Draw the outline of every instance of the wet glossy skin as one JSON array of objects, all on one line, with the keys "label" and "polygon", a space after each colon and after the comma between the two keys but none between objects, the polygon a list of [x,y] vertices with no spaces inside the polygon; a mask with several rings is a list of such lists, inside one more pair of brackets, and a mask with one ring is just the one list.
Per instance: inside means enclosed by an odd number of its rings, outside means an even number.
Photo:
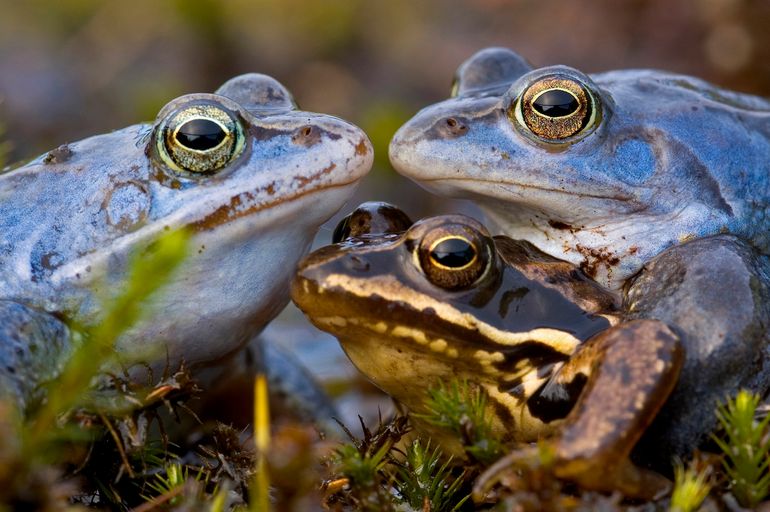
[{"label": "wet glossy skin", "polygon": [[182,359],[192,364],[212,361],[238,349],[281,309],[289,299],[286,285],[298,259],[306,252],[317,228],[344,203],[373,162],[370,142],[360,129],[335,117],[297,110],[289,92],[279,83],[266,75],[248,74],[230,80],[214,94],[193,94],[177,98],[164,107],[153,124],[141,124],[62,146],[25,165],[0,174],[0,299],[22,303],[89,325],[99,320],[99,300],[122,290],[128,255],[144,248],[166,230],[185,228],[191,231],[190,253],[172,280],[150,306],[154,314],[119,340],[119,350],[129,355],[150,353],[175,365]]},{"label": "wet glossy skin", "polygon": [[[721,89],[695,78],[652,70],[625,70],[589,75],[563,65],[534,69],[511,50],[492,48],[477,53],[458,69],[454,97],[421,110],[396,133],[390,145],[390,158],[396,170],[437,194],[475,199],[498,231],[531,242],[548,253],[575,263],[603,284],[616,289],[645,262],[668,247],[681,242],[720,233],[731,233],[766,252],[770,249],[767,210],[770,199],[770,101]],[[558,126],[567,118],[557,119],[531,112],[544,105],[532,92],[558,88],[572,83],[586,112],[575,110],[577,131]]]},{"label": "wet glossy skin", "polygon": [[[667,488],[662,478],[637,469],[628,462],[628,455],[673,388],[682,363],[682,351],[676,336],[659,321],[642,320],[618,324],[616,296],[592,281],[570,263],[550,257],[528,243],[503,237],[491,238],[484,227],[468,217],[453,215],[425,219],[413,225],[378,205],[366,204],[354,212],[338,232],[335,244],[318,250],[302,261],[292,285],[292,298],[316,326],[337,336],[352,362],[379,387],[414,412],[423,412],[428,389],[457,377],[481,388],[488,397],[488,412],[494,427],[504,440],[531,441],[553,434],[553,446],[561,462],[557,474],[595,489],[620,489],[630,495],[650,495]],[[484,479],[488,482],[523,454],[516,451]],[[453,449],[443,434],[416,420],[417,426]],[[372,228],[386,226],[386,232],[372,232]]]}]

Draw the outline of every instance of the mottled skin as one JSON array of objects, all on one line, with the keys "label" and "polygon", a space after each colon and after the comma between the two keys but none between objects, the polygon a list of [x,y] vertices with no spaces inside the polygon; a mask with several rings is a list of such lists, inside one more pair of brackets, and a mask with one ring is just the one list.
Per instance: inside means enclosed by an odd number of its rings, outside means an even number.
[{"label": "mottled skin", "polygon": [[[339,243],[317,250],[302,261],[292,285],[292,298],[315,325],[337,336],[350,359],[373,382],[413,412],[424,413],[428,389],[456,377],[482,389],[488,397],[488,413],[494,429],[507,441],[531,441],[548,436],[559,463],[553,467],[556,475],[598,490],[620,490],[628,495],[649,497],[669,488],[666,480],[629,462],[629,454],[673,389],[682,366],[683,352],[677,336],[661,322],[643,319],[620,323],[615,295],[596,284],[570,263],[550,257],[528,243],[501,236],[492,238],[477,221],[458,215],[429,218],[410,226],[379,204],[362,205],[343,223],[350,227],[336,239]],[[467,272],[468,268],[429,268],[423,251],[449,236],[470,240],[485,268],[458,288],[446,288],[457,281],[446,274]],[[490,469],[477,484],[478,497],[508,466],[529,459],[529,449],[515,451]],[[416,425],[453,451],[458,449],[445,434],[414,418]],[[370,230],[374,226],[391,226],[381,234]]]},{"label": "mottled skin", "polygon": [[[297,110],[288,90],[267,75],[246,74],[228,81],[214,94],[192,94],[175,99],[162,109],[155,123],[137,125],[63,146],[26,164],[0,174],[0,300],[24,304],[44,317],[43,323],[62,316],[87,326],[99,321],[101,299],[121,292],[128,255],[143,249],[166,230],[186,228],[191,232],[190,251],[180,268],[150,306],[152,315],[119,339],[118,350],[130,358],[140,353],[174,365],[183,359],[192,365],[213,361],[237,350],[265,325],[288,301],[287,283],[299,258],[307,251],[316,229],[350,197],[359,179],[369,170],[372,159],[371,145],[362,130],[335,117]],[[179,113],[199,103],[215,109],[239,127],[241,149],[220,168],[200,173],[173,168],[159,153],[165,125]],[[38,335],[16,336],[1,314],[0,343],[18,345],[18,360],[7,354],[1,361],[0,376],[13,381],[14,366],[30,362],[21,352],[40,341]],[[206,156],[189,150],[191,157],[206,167]],[[56,366],[56,358],[46,356],[39,364]]]},{"label": "mottled skin", "polygon": [[[496,231],[531,242],[544,251],[578,265],[604,285],[616,290],[654,256],[676,243],[728,232],[766,253],[770,248],[768,209],[770,202],[770,105],[766,99],[724,90],[692,77],[651,70],[624,70],[588,75],[563,65],[535,69],[511,50],[492,48],[478,52],[458,69],[453,97],[421,110],[396,133],[390,145],[390,158],[396,170],[437,194],[473,199],[484,210]],[[545,139],[532,132],[516,113],[518,102],[527,88],[550,76],[566,77],[581,85],[593,96],[595,116],[581,132],[561,139]]]},{"label": "mottled skin", "polygon": [[716,404],[744,388],[766,397],[770,384],[770,267],[766,258],[733,236],[719,235],[678,245],[664,252],[646,264],[642,272],[628,283],[624,303],[627,318],[656,318],[671,326],[680,337],[686,353],[686,359],[676,388],[644,438],[636,453],[637,459],[663,467],[667,467],[672,456],[685,457],[718,425],[714,414]]}]

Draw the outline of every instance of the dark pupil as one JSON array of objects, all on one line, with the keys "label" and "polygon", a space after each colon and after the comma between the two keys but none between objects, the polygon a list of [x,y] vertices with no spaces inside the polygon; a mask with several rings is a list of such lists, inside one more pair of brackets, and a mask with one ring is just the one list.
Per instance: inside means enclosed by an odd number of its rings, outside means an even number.
[{"label": "dark pupil", "polygon": [[458,238],[451,238],[438,243],[432,250],[430,254],[431,258],[436,262],[446,267],[453,268],[459,268],[464,266],[472,261],[476,253],[474,247],[466,241]]},{"label": "dark pupil", "polygon": [[567,116],[575,112],[579,107],[578,99],[572,94],[566,91],[557,89],[553,89],[545,92],[538,96],[533,102],[533,108],[538,112],[552,118]]},{"label": "dark pupil", "polygon": [[350,225],[351,214],[343,218],[337,225],[334,230],[332,237],[332,243],[335,244],[343,241],[349,237],[351,232]]},{"label": "dark pupil", "polygon": [[183,124],[176,133],[176,139],[182,145],[190,149],[202,151],[208,150],[218,146],[227,135],[220,125],[213,121],[206,119],[193,119]]}]

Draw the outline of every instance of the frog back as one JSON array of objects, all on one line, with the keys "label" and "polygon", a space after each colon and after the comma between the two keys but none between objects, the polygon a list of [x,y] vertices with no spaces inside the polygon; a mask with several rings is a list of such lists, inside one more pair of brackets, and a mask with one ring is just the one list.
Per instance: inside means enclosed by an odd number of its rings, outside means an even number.
[{"label": "frog back", "polygon": [[767,207],[770,202],[770,100],[757,96],[726,90],[694,77],[653,70],[622,70],[592,75],[606,107],[609,144],[599,145],[605,154],[596,157],[611,165],[610,173],[625,187],[655,191],[655,200],[646,203],[654,210],[683,213],[679,218],[690,219],[678,226],[681,241],[726,232],[749,240],[765,251],[769,250]]},{"label": "frog back", "polygon": [[149,178],[150,168],[137,142],[149,128],[145,125],[137,125],[128,128],[60,147],[23,166],[0,174],[0,298],[20,298],[50,310],[59,308],[57,302],[66,301],[67,297],[56,297],[55,273],[58,269],[96,251],[114,248],[117,239],[142,227],[150,218],[153,209]]}]

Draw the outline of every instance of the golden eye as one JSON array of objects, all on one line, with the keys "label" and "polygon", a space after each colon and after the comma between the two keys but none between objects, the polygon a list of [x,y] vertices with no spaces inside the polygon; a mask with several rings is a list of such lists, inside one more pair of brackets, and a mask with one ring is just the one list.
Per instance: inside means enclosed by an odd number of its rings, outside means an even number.
[{"label": "golden eye", "polygon": [[333,232],[332,239],[333,244],[339,243],[351,238],[360,238],[367,235],[381,235],[402,233],[408,229],[413,223],[406,213],[390,203],[370,201],[359,205],[355,210],[339,221]]},{"label": "golden eye", "polygon": [[558,142],[581,133],[592,127],[596,118],[596,110],[593,97],[586,87],[577,80],[560,75],[553,75],[542,78],[528,87],[513,107],[515,120],[537,136],[548,141]]},{"label": "golden eye", "polygon": [[472,231],[469,227],[458,225],[439,228],[427,233],[420,244],[418,257],[421,269],[431,283],[442,288],[450,290],[456,290],[468,287],[474,283],[483,275],[489,264],[489,252],[487,246],[482,240],[481,235]]},{"label": "golden eye", "polygon": [[186,106],[170,114],[160,123],[156,132],[156,146],[163,161],[174,170],[196,174],[210,174],[224,167],[240,153],[244,146],[245,136],[240,122],[235,114],[214,103],[205,102]]}]

